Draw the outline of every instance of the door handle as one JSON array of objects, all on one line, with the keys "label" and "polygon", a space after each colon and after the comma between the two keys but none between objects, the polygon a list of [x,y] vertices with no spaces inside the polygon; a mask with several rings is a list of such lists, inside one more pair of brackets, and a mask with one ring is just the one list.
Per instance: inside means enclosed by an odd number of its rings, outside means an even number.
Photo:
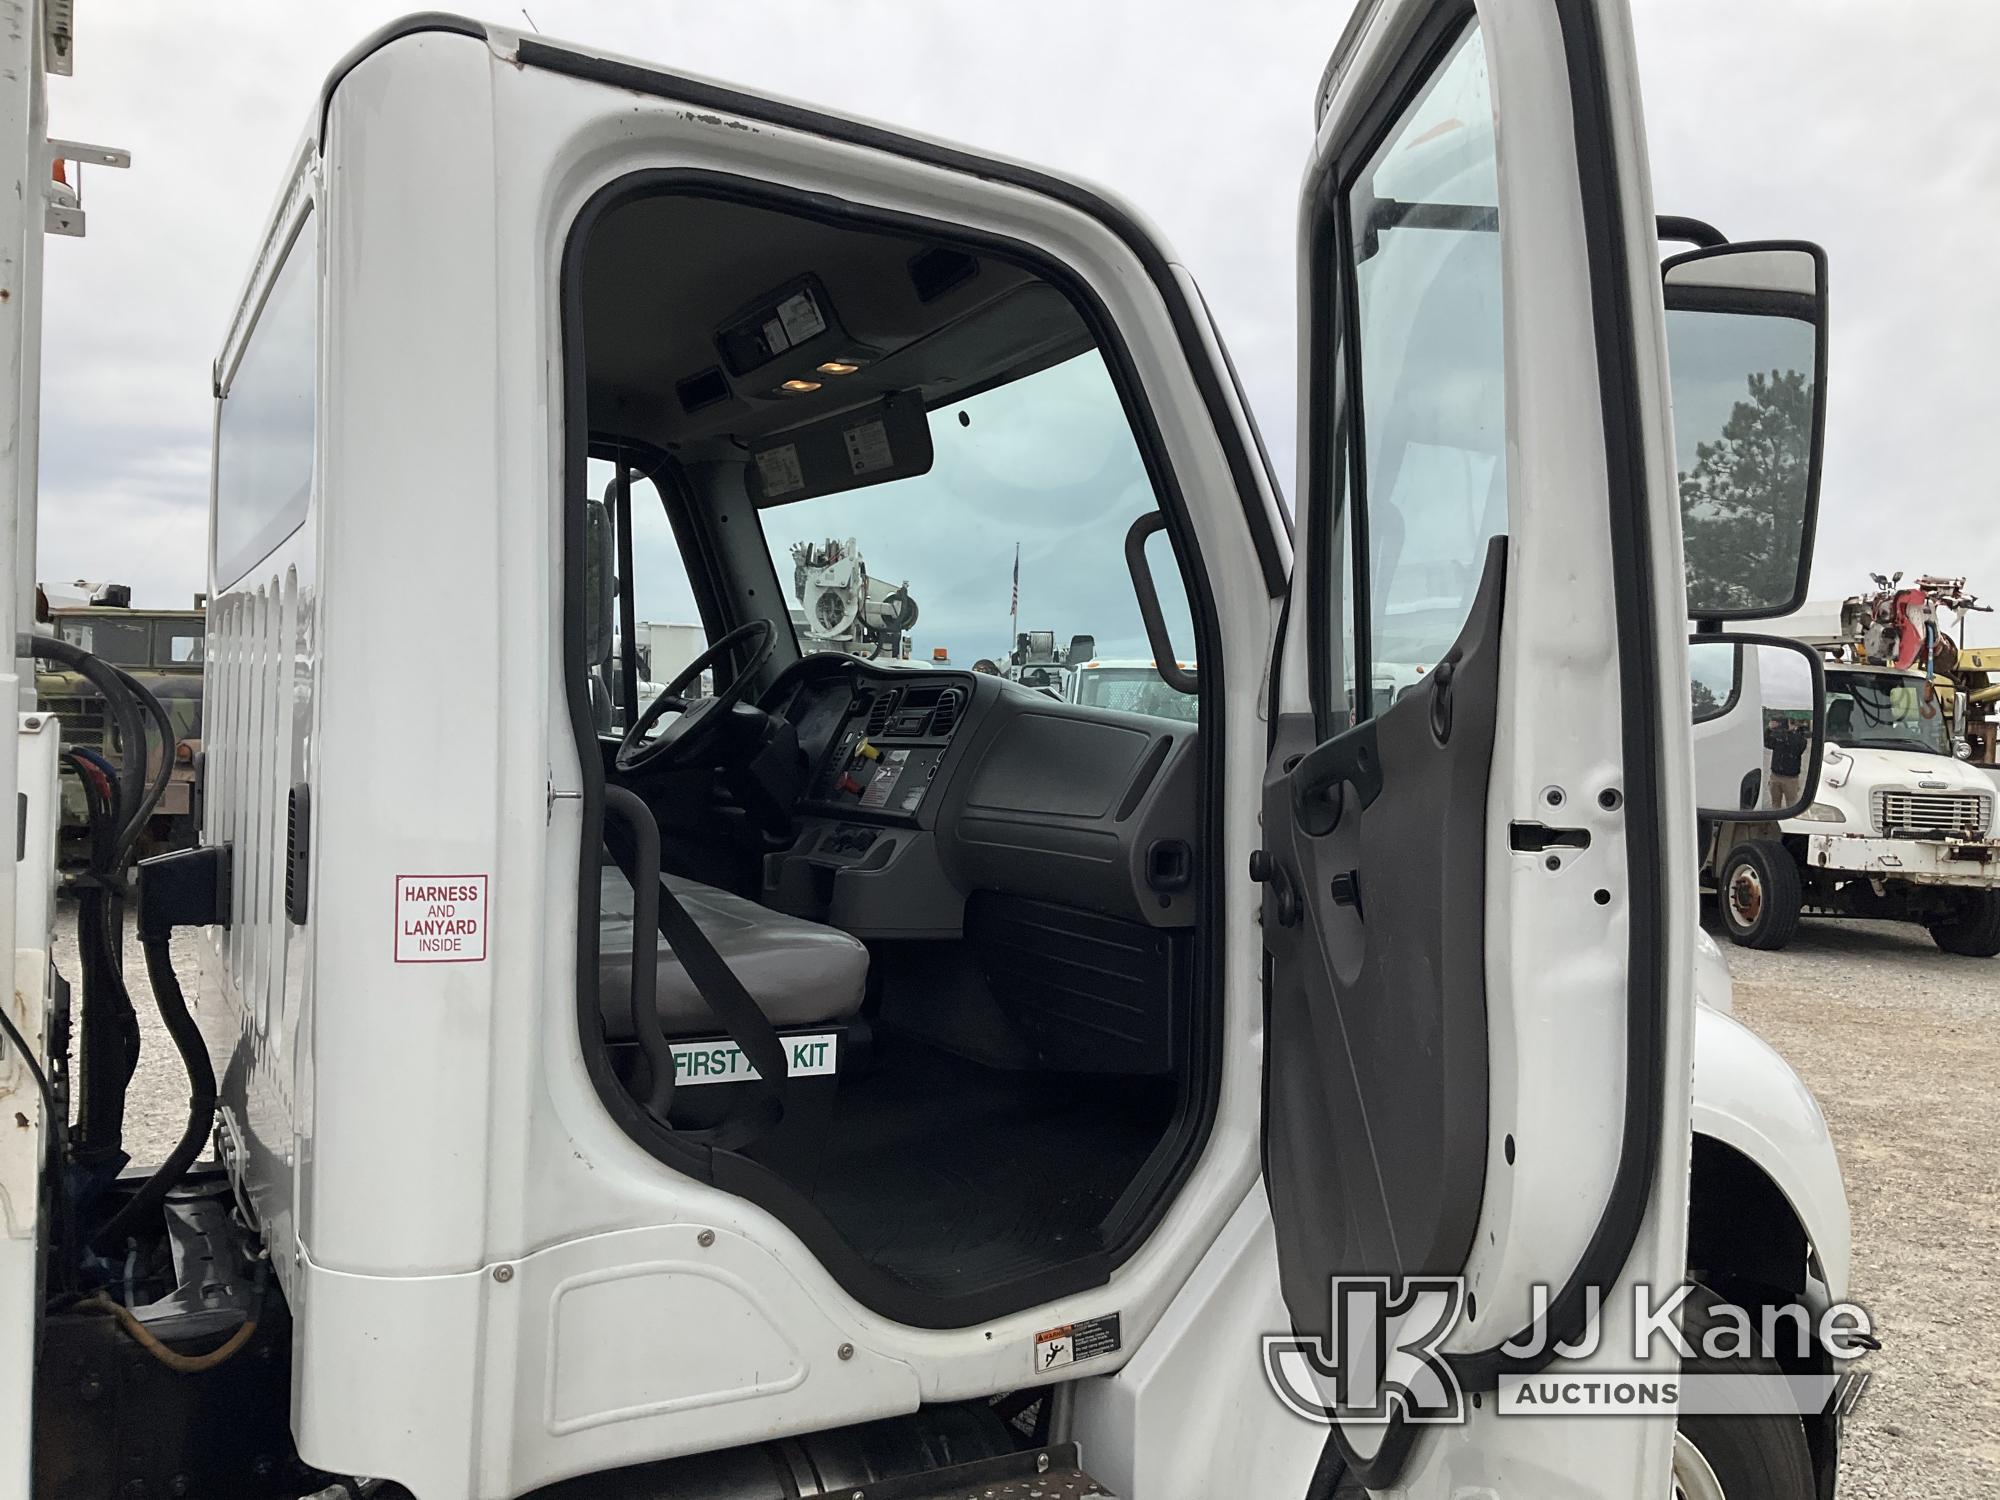
[{"label": "door handle", "polygon": [[1382,791],[1383,779],[1378,749],[1376,720],[1370,718],[1329,739],[1301,758],[1290,774],[1290,783],[1295,821],[1303,831],[1316,837],[1331,832],[1341,816],[1347,787],[1352,788],[1361,808],[1368,808]]}]

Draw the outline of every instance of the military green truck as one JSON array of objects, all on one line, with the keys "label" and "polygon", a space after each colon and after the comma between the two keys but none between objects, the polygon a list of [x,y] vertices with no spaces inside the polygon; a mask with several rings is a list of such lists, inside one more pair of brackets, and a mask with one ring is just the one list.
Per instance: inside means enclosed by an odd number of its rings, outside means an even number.
[{"label": "military green truck", "polygon": [[[124,604],[96,601],[125,594],[122,590],[101,590],[89,605],[49,607],[46,622],[58,637],[119,666],[146,685],[160,701],[172,723],[174,765],[147,832],[155,848],[180,847],[194,843],[197,824],[193,802],[195,761],[201,747],[206,611],[201,607],[179,610],[136,609]],[[37,693],[40,709],[62,719],[66,746],[97,750],[123,771],[126,755],[96,690],[73,672],[37,671]],[[74,777],[63,777],[62,841],[65,863],[81,857],[89,819],[83,789]]]}]

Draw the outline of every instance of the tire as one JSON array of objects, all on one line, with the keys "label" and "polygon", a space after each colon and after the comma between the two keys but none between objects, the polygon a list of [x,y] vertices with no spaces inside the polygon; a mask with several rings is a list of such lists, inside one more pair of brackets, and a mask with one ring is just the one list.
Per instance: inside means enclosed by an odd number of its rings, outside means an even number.
[{"label": "tire", "polygon": [[1926,924],[1936,945],[1946,953],[1969,957],[1988,958],[2000,955],[2000,891],[1987,890],[1967,893],[1961,911],[1950,919]]},{"label": "tire", "polygon": [[1778,950],[1789,944],[1799,925],[1803,900],[1802,878],[1795,862],[1783,845],[1771,839],[1752,839],[1735,845],[1724,859],[1718,882],[1718,904],[1728,936],[1738,945],[1761,950]]},{"label": "tire", "polygon": [[[1814,1500],[1817,1488],[1804,1426],[1799,1416],[1788,1413],[1763,1413],[1752,1415],[1713,1414],[1685,1416],[1677,1426],[1674,1456],[1674,1495],[1677,1500]],[[1716,1360],[1703,1353],[1703,1340],[1709,1329],[1720,1326],[1714,1310],[1722,1300],[1699,1285],[1682,1306],[1681,1329],[1696,1353],[1682,1365],[1686,1373],[1746,1373],[1775,1375],[1783,1372],[1775,1360],[1755,1356]]]}]

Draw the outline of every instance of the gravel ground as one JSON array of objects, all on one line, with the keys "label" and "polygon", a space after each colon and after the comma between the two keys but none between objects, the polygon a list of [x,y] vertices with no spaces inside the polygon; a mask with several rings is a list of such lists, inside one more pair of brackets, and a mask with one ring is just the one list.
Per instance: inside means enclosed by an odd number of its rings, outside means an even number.
[{"label": "gravel ground", "polygon": [[[1899,924],[1808,920],[1790,948],[1775,955],[1732,947],[1717,932],[1732,970],[1738,1016],[1785,1054],[1822,1103],[1841,1156],[1854,1222],[1853,1296],[1872,1311],[1885,1348],[1866,1362],[1874,1379],[1849,1424],[1844,1498],[2000,1497],[2000,1373],[1987,1363],[1986,1339],[2000,1333],[2000,1157],[1990,1124],[2000,1093],[2000,963],[1941,955],[1920,929]],[[158,1161],[177,1140],[185,1119],[185,1076],[151,1002],[137,945],[128,943],[127,971],[142,1029],[142,1059],[128,1096],[127,1149],[141,1162]],[[58,926],[58,964],[74,984],[78,978],[72,908]],[[177,969],[189,976],[196,960],[186,940],[175,941]]]},{"label": "gravel ground", "polygon": [[1991,1123],[2000,1093],[2000,962],[1942,955],[1921,929],[1907,924],[1807,919],[1785,952],[1767,953],[1732,947],[1711,922],[1732,971],[1738,1017],[1772,1043],[1802,1076],[1822,1104],[1841,1158],[1853,1220],[1852,1297],[1871,1310],[1883,1349],[1865,1362],[1874,1377],[1848,1427],[1843,1498],[2000,1497],[2000,1373],[1986,1360],[2000,1325],[2000,1158]]},{"label": "gravel ground", "polygon": [[[125,978],[137,1014],[141,1038],[141,1060],[127,1092],[124,1139],[125,1149],[137,1164],[148,1165],[162,1161],[179,1139],[187,1120],[187,1080],[176,1051],[155,1007],[140,946],[132,935],[132,918],[128,911]],[[67,900],[60,905],[56,929],[55,963],[80,1002],[81,973],[76,938],[76,909]],[[192,1001],[192,979],[198,969],[192,933],[171,939],[176,971]],[[71,1062],[73,1079],[77,1062],[73,1038]]]}]

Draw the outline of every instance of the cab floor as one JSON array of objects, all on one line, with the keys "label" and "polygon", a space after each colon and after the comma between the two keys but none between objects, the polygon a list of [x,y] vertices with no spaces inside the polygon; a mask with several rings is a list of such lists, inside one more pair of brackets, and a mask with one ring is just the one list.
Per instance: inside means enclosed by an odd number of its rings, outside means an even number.
[{"label": "cab floor", "polygon": [[841,1087],[814,1198],[855,1251],[918,1291],[941,1297],[968,1294],[1072,1264],[1103,1250],[1097,1229],[1159,1140],[1172,1110],[1172,1084],[1166,1079],[1002,1072],[905,1039],[879,1036],[876,1060],[864,1076]]}]

